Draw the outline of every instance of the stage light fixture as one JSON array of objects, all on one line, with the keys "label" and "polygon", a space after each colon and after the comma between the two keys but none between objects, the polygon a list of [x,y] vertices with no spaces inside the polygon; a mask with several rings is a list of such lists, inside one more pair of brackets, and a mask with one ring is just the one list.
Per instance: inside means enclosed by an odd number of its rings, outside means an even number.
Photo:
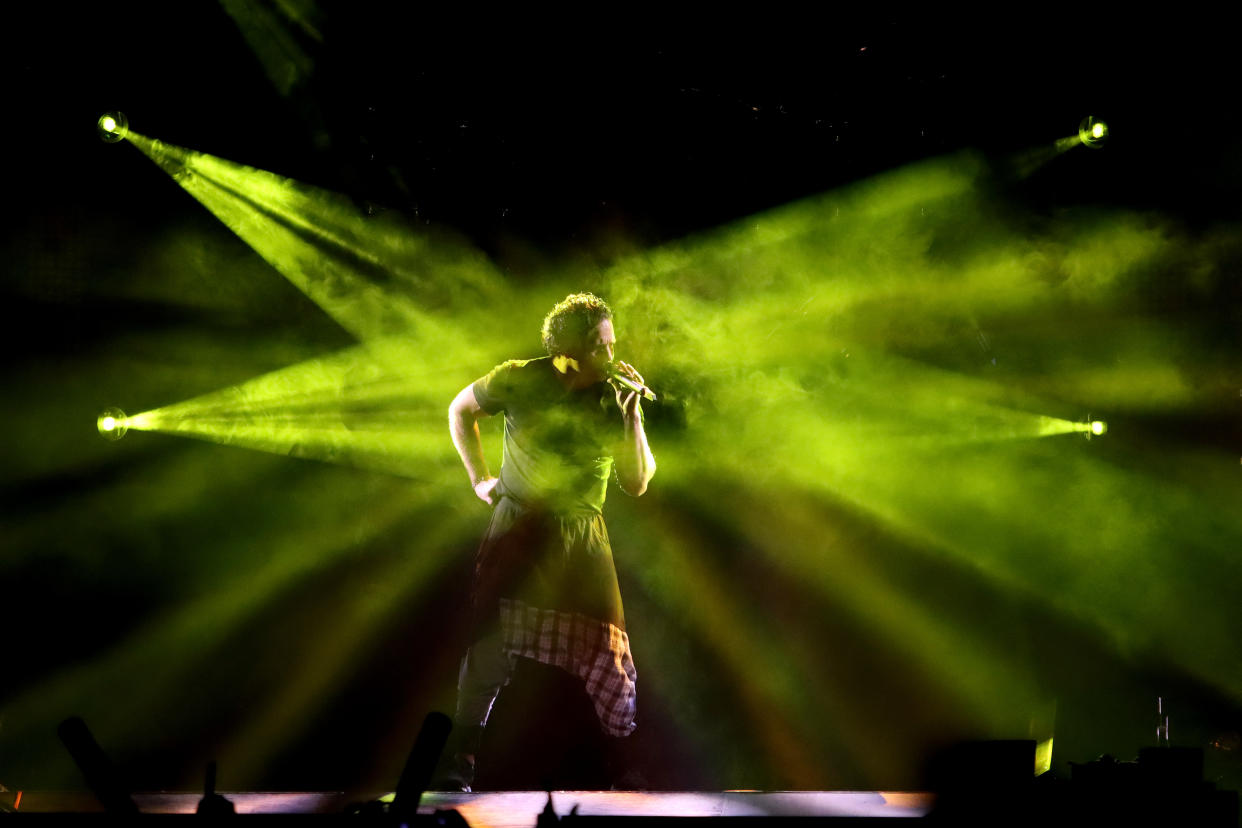
[{"label": "stage light fixture", "polygon": [[97,132],[102,140],[109,143],[114,143],[122,140],[128,135],[128,120],[124,113],[119,111],[110,111],[101,116],[97,123]]},{"label": "stage light fixture", "polygon": [[1080,433],[1089,441],[1094,437],[1104,435],[1108,430],[1108,426],[1106,422],[1092,419],[1089,413],[1084,420],[1076,423],[1075,430]]},{"label": "stage light fixture", "polygon": [[97,418],[97,428],[100,435],[106,439],[113,441],[121,439],[128,432],[129,422],[125,413],[119,408],[111,407],[102,411]]},{"label": "stage light fixture", "polygon": [[1087,116],[1080,124],[1078,132],[1080,143],[1092,148],[1100,148],[1109,136],[1109,129],[1107,125],[1093,116]]}]

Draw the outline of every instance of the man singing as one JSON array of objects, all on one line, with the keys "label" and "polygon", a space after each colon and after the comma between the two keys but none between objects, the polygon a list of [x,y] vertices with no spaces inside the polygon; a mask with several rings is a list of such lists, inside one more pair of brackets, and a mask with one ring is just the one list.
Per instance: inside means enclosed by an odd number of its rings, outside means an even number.
[{"label": "man singing", "polygon": [[[473,627],[471,643],[460,669],[456,718],[456,763],[463,789],[470,789],[476,751],[495,699],[519,657],[562,669],[583,682],[604,734],[623,738],[634,729],[636,680],[609,540],[601,512],[611,470],[629,495],[642,496],[657,467],[644,430],[640,401],[643,378],[629,364],[613,361],[615,339],[610,306],[590,293],[570,294],[546,315],[541,333],[547,357],[507,361],[461,391],[449,408],[450,432],[476,495],[495,509],[476,557],[472,594]],[[490,475],[481,444],[477,420],[504,411],[503,461],[498,478]]]}]

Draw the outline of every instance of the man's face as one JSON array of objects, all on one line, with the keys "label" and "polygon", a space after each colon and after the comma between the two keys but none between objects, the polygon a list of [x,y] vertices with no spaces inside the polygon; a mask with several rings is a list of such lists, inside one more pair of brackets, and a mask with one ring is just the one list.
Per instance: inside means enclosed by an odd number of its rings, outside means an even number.
[{"label": "man's face", "polygon": [[613,360],[614,348],[616,341],[611,320],[603,318],[587,335],[581,353],[571,354],[578,362],[580,371],[590,381],[601,381],[607,377],[605,366]]}]

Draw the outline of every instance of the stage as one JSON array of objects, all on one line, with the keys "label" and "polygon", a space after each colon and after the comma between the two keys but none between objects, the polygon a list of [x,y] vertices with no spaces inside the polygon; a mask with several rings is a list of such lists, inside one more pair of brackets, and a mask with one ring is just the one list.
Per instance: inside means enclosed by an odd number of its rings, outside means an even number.
[{"label": "stage", "polygon": [[[419,812],[429,814],[435,811],[456,810],[474,828],[530,828],[545,809],[550,795],[554,812],[561,818],[571,813],[593,817],[881,817],[914,818],[923,816],[930,810],[934,797],[925,793],[865,791],[799,791],[769,792],[747,791],[694,792],[580,791],[508,791],[500,792],[458,793],[430,792],[423,797]],[[238,814],[342,814],[358,803],[342,792],[249,792],[222,794],[234,804]],[[89,792],[23,792],[17,813],[87,813],[100,811],[100,805]],[[194,814],[202,794],[170,792],[136,794],[133,798],[142,814]],[[17,796],[12,791],[0,795],[5,806],[11,808]]]}]

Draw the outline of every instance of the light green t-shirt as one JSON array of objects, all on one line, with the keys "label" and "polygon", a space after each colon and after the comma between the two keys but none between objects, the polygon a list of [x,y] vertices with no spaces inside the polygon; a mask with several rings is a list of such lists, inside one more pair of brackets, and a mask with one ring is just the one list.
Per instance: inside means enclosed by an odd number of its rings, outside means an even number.
[{"label": "light green t-shirt", "polygon": [[561,382],[549,357],[504,362],[473,384],[474,394],[481,408],[488,414],[505,413],[503,460],[500,475],[501,491],[528,505],[548,508],[556,512],[600,511],[605,500],[608,480],[613,464],[613,446],[622,434],[621,418],[612,389],[605,383],[570,391]]}]

